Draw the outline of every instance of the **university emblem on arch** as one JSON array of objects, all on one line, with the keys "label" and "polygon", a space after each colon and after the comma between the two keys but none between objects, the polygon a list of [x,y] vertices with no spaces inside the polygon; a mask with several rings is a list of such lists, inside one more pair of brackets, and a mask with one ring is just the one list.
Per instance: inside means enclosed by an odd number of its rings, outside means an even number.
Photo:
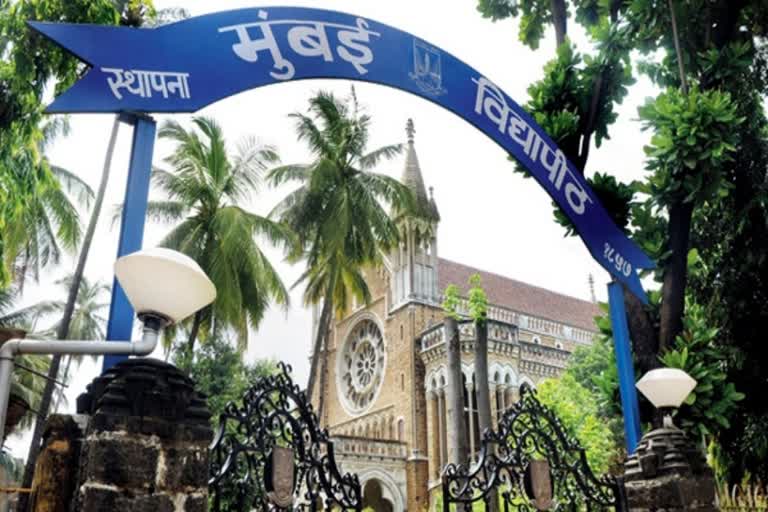
[{"label": "university emblem on arch", "polygon": [[423,92],[432,96],[438,96],[444,94],[446,90],[442,85],[442,62],[440,50],[418,39],[414,38],[413,43],[413,70],[409,75]]}]

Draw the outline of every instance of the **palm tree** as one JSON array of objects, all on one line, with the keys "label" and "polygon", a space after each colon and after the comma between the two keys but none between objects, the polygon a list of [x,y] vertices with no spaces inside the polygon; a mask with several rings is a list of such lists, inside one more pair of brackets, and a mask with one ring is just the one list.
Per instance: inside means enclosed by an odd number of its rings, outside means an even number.
[{"label": "palm tree", "polygon": [[35,133],[34,144],[17,152],[10,170],[15,176],[14,181],[28,184],[28,192],[23,206],[17,210],[4,230],[6,266],[14,267],[14,280],[20,294],[23,290],[29,272],[37,281],[42,267],[51,264],[58,264],[63,250],[74,251],[81,239],[82,231],[77,206],[89,207],[95,194],[90,186],[70,171],[51,164],[45,156],[45,151],[56,137],[69,134],[69,126],[66,118],[58,117],[46,122]]},{"label": "palm tree", "polygon": [[[102,340],[106,338],[105,330],[107,319],[105,315],[109,307],[109,298],[111,294],[111,286],[99,281],[93,282],[84,276],[80,281],[74,310],[68,331],[67,339],[78,340]],[[46,332],[50,337],[58,332],[63,312],[66,306],[65,302],[61,300],[47,300],[36,304],[19,312],[27,318],[31,318],[36,326],[41,319],[53,317],[60,318],[58,322],[37,337],[43,337]],[[72,363],[79,366],[84,356],[68,355],[61,380],[66,383],[69,379]],[[71,274],[54,282],[67,293],[73,283],[74,276]],[[53,410],[57,410],[64,396],[63,388],[60,388]]]},{"label": "palm tree", "polygon": [[186,347],[191,352],[197,339],[204,338],[213,330],[233,329],[241,349],[247,345],[249,327],[257,327],[271,301],[287,306],[289,298],[287,290],[274,268],[257,243],[257,237],[264,237],[272,244],[290,246],[293,234],[283,225],[248,211],[243,206],[255,192],[268,165],[279,161],[273,148],[259,144],[254,138],[248,138],[239,143],[237,153],[229,156],[223,132],[215,120],[197,116],[192,122],[196,129],[188,130],[175,121],[168,121],[160,129],[159,136],[176,143],[173,153],[165,161],[173,170],[153,169],[153,183],[167,198],[148,202],[147,216],[155,221],[179,222],[165,237],[159,245],[177,250],[193,258],[210,277],[218,290],[214,304],[194,314]]},{"label": "palm tree", "polygon": [[[46,371],[50,363],[50,356],[25,354],[16,357],[13,375],[11,394],[22,398],[28,405],[30,409],[15,426],[16,431],[23,430],[29,428],[34,420],[34,415],[30,413],[37,409],[41,400],[46,381],[41,375]],[[14,309],[17,300],[19,296],[18,289],[9,287],[0,291],[0,328],[17,329],[27,332],[34,332],[34,314],[26,308]],[[31,373],[28,368],[35,371]]]},{"label": "palm tree", "polygon": [[[399,210],[411,207],[413,203],[410,191],[397,180],[371,171],[380,161],[390,159],[402,151],[401,144],[387,145],[370,152],[366,151],[369,134],[370,116],[360,113],[353,88],[350,100],[340,100],[330,93],[322,91],[310,99],[309,114],[294,113],[298,138],[306,142],[315,157],[313,162],[303,165],[286,165],[270,171],[269,179],[274,186],[289,182],[298,183],[299,187],[287,195],[271,213],[298,233],[301,251],[292,255],[293,259],[306,258],[307,268],[296,284],[306,282],[304,300],[306,305],[322,303],[322,311],[314,341],[307,395],[312,396],[320,359],[326,364],[325,357],[321,357],[333,310],[338,313],[346,309],[349,297],[353,295],[367,303],[371,297],[362,273],[362,267],[380,262],[380,252],[394,246],[399,239],[398,227],[381,202],[386,203]],[[319,408],[322,414],[323,394],[321,390]]]},{"label": "palm tree", "polygon": [[[111,286],[100,281],[93,282],[84,276],[80,281],[74,310],[66,339],[75,340],[105,340],[105,328],[107,320],[104,314],[108,309]],[[45,300],[18,312],[35,320],[35,326],[40,319],[51,317],[60,319],[47,331],[52,333],[57,332],[66,303],[62,300]],[[71,274],[55,281],[56,285],[66,292],[71,288],[75,276]]]}]

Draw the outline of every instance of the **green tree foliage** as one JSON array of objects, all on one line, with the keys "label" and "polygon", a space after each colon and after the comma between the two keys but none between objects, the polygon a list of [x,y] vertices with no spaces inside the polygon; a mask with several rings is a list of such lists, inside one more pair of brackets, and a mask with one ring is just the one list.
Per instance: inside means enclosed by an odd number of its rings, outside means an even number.
[{"label": "green tree foliage", "polygon": [[552,409],[572,436],[573,435],[585,449],[588,461],[595,474],[599,474],[607,472],[615,456],[615,449],[610,428],[601,416],[598,403],[591,391],[580,384],[570,373],[566,372],[559,379],[548,379],[540,383],[537,389],[538,399],[545,405]]},{"label": "green tree foliage", "polygon": [[[16,427],[16,432],[27,429],[35,421],[32,412],[38,408],[46,381],[37,374],[25,370],[17,366],[13,370],[11,395],[20,396],[31,408]],[[19,297],[17,290],[13,288],[0,289],[0,328],[19,329],[28,332],[33,330],[33,314],[25,308],[15,309],[16,302]],[[25,354],[17,357],[16,360],[19,364],[43,374],[47,370],[50,360],[50,356]]]},{"label": "green tree foliage", "polygon": [[674,347],[661,357],[665,366],[684,370],[697,381],[697,385],[678,412],[679,423],[690,432],[698,433],[699,439],[708,440],[730,427],[730,419],[738,406],[738,402],[744,399],[744,394],[736,391],[734,384],[728,381],[728,374],[723,362],[728,359],[725,348],[716,343],[719,331],[717,327],[710,327],[705,308],[696,304],[688,304],[683,332],[677,337]]},{"label": "green tree foliage", "polygon": [[[473,274],[469,279],[470,288],[468,294],[468,307],[470,316],[474,322],[485,322],[487,318],[488,304],[488,298],[481,284],[481,279],[479,274]],[[446,295],[446,301],[448,298],[446,293]]]},{"label": "green tree foliage", "polygon": [[[386,209],[387,204],[395,211],[410,211],[415,203],[408,188],[395,179],[372,171],[381,163],[391,159],[403,150],[400,144],[387,145],[371,151],[367,149],[371,118],[361,110],[353,89],[350,99],[341,99],[328,92],[320,92],[309,100],[309,113],[292,113],[299,140],[306,142],[315,159],[312,163],[281,166],[270,171],[269,179],[273,185],[294,184],[299,186],[287,195],[274,209],[272,215],[287,225],[299,236],[299,249],[293,256],[293,260],[306,259],[306,270],[297,283],[306,283],[304,298],[306,304],[324,303],[313,347],[308,393],[312,397],[325,335],[328,330],[333,312],[344,312],[352,295],[366,303],[370,301],[370,294],[362,273],[364,267],[379,264],[381,251],[391,249],[399,240],[398,226]],[[319,410],[322,411],[323,397],[321,392]]]},{"label": "green tree foliage", "polygon": [[[624,184],[604,180],[611,172],[587,178],[615,220],[660,264],[655,277],[662,287],[646,308],[627,294],[631,335],[640,373],[662,363],[661,358],[675,358],[692,320],[686,319],[686,313],[696,317],[700,305],[718,335],[701,344],[691,342],[699,353],[716,346],[726,378],[712,382],[718,396],[732,396],[730,382],[747,397],[724,410],[717,430],[702,417],[684,423],[695,431],[715,432],[731,462],[728,470],[735,481],[746,471],[768,475],[768,435],[762,425],[768,417],[768,408],[758,396],[768,382],[758,369],[760,333],[753,328],[768,316],[763,289],[768,275],[766,212],[766,120],[762,102],[766,89],[765,37],[768,26],[768,8],[761,0],[671,2],[664,0],[608,1],[479,0],[478,7],[484,16],[497,20],[518,17],[521,39],[534,48],[552,23],[558,42],[557,58],[546,66],[543,78],[531,85],[528,108],[580,170],[586,167],[590,135],[598,146],[615,120],[614,105],[622,100],[632,82],[632,64],[661,88],[661,93],[639,109],[643,127],[653,133],[646,151],[648,175],[641,183]],[[586,30],[594,46],[581,58],[567,41],[568,23],[557,19],[558,2]],[[699,250],[700,270],[690,274],[688,256],[691,246]],[[561,214],[557,220],[570,227]]]},{"label": "green tree foliage", "polygon": [[[79,284],[74,313],[71,320],[67,339],[76,340],[105,340],[106,315],[109,307],[109,299],[111,292],[111,286],[99,281],[92,281],[84,276]],[[37,303],[18,312],[30,317],[36,327],[40,320],[58,319],[52,326],[42,331],[42,334],[48,333],[52,336],[58,329],[58,323],[65,307],[65,302],[60,299],[49,299]],[[53,283],[66,294],[72,284],[73,276],[69,275],[57,280]]]},{"label": "green tree foliage", "polygon": [[[58,194],[60,187],[53,172],[40,151],[40,142],[46,139],[43,117],[43,95],[46,90],[53,90],[54,94],[62,92],[84,73],[86,66],[67,52],[31,30],[26,23],[34,20],[79,23],[97,23],[113,25],[121,22],[120,10],[122,2],[107,0],[0,0],[0,120],[0,257],[5,264],[0,266],[0,286],[6,286],[11,276],[9,270],[19,252],[30,248],[26,239],[12,238],[20,225],[27,225],[30,217],[40,217],[40,200],[46,201],[49,216],[55,213],[57,220],[63,221],[74,212],[65,211],[67,205]],[[77,223],[62,222],[56,227],[66,246],[75,237]],[[136,8],[141,4],[152,6],[148,1],[132,1]]]},{"label": "green tree foliage", "polygon": [[156,221],[177,223],[161,242],[161,246],[182,252],[196,261],[216,285],[217,297],[214,303],[195,314],[191,322],[188,343],[190,352],[199,335],[204,339],[217,330],[233,329],[237,336],[238,345],[241,349],[247,346],[249,327],[257,327],[271,301],[284,305],[288,303],[288,293],[276,271],[257,243],[257,237],[263,237],[274,245],[290,247],[294,236],[285,226],[246,210],[244,206],[253,196],[268,165],[279,160],[274,148],[260,144],[252,137],[241,142],[235,155],[229,153],[223,131],[214,119],[195,116],[191,130],[174,121],[167,121],[159,131],[159,136],[176,144],[173,153],[164,161],[172,170],[154,169],[152,177],[154,185],[166,198],[148,202],[147,216]]},{"label": "green tree foliage", "polygon": [[456,284],[448,284],[443,293],[442,309],[446,315],[457,320],[461,318],[458,312],[461,304],[460,290]]},{"label": "green tree foliage", "polygon": [[188,374],[196,382],[196,389],[207,396],[208,406],[212,414],[211,421],[214,427],[218,424],[220,416],[228,403],[233,402],[240,403],[246,391],[259,378],[273,374],[277,368],[275,363],[270,360],[258,360],[252,364],[244,362],[241,354],[236,345],[225,339],[214,337],[202,345],[192,354],[182,347],[174,352],[173,363]]}]

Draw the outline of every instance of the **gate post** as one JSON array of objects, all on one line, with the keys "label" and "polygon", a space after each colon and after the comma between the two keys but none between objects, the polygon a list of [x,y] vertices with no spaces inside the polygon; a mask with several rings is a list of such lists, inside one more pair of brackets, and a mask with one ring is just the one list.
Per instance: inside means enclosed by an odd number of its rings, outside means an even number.
[{"label": "gate post", "polygon": [[614,280],[608,286],[610,313],[613,334],[615,355],[618,374],[621,400],[624,419],[625,438],[628,455],[634,453],[640,440],[641,431],[640,426],[638,401],[635,386],[635,376],[622,285]]}]

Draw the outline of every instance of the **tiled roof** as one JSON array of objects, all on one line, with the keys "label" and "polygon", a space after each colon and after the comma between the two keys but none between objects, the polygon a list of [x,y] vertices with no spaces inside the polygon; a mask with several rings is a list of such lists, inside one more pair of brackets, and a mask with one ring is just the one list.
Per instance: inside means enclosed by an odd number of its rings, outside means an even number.
[{"label": "tiled roof", "polygon": [[438,270],[439,289],[441,294],[448,284],[455,284],[466,294],[469,277],[476,273],[480,275],[483,287],[491,304],[529,315],[558,322],[575,327],[591,331],[596,331],[593,319],[601,314],[598,305],[591,302],[571,297],[496,274],[480,270],[458,263],[440,258]]}]

